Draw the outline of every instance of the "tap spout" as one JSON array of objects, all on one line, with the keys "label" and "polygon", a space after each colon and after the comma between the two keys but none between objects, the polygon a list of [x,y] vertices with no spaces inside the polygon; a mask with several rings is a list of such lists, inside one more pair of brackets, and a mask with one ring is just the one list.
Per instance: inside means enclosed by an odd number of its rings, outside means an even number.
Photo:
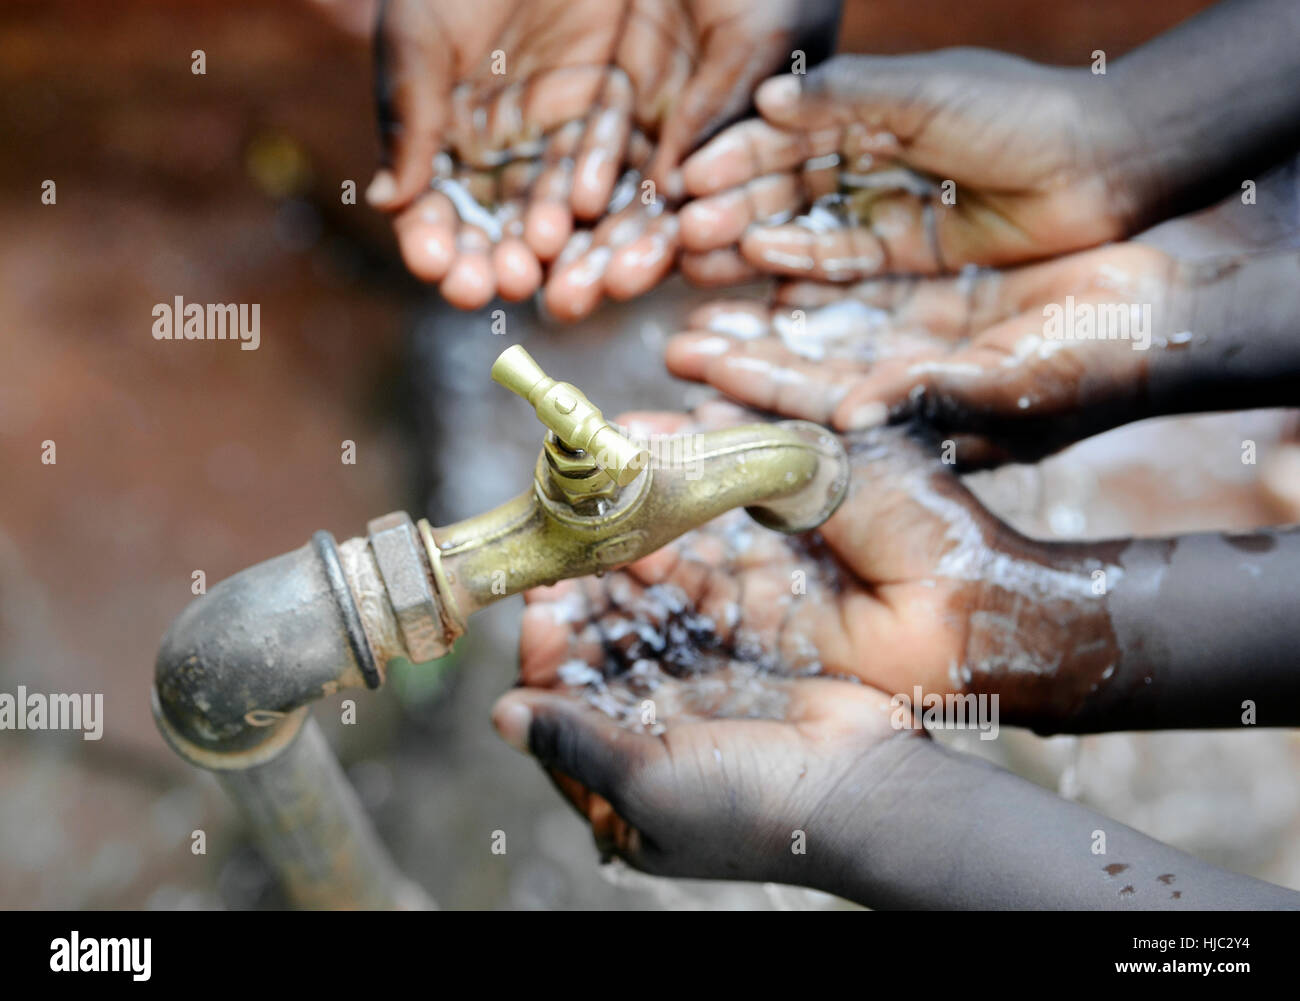
[{"label": "tap spout", "polygon": [[556,485],[547,450],[539,458],[533,489],[492,511],[430,532],[456,608],[464,617],[503,597],[536,586],[618,568],[656,550],[681,535],[736,507],[743,507],[764,526],[791,533],[811,530],[829,518],[843,499],[849,481],[847,456],[837,439],[823,428],[803,420],[747,425],[703,433],[669,436],[650,444],[650,460],[632,481],[611,496],[576,505]]}]

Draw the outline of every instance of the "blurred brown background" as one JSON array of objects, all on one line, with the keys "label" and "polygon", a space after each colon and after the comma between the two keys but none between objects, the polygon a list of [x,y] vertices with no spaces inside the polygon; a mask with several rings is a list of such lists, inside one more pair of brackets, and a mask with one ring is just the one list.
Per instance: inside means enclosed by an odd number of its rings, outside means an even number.
[{"label": "blurred brown background", "polygon": [[[363,532],[367,518],[403,507],[443,523],[497,503],[526,486],[540,433],[486,378],[501,341],[490,336],[485,315],[454,314],[403,272],[385,220],[339,198],[345,180],[364,190],[376,159],[365,2],[46,2],[0,4],[0,459],[0,689],[105,693],[105,739],[0,731],[0,907],[251,907],[281,902],[228,801],[163,747],[147,708],[153,656],[165,627],[190,598],[191,572],[205,570],[209,584],[329,529],[341,539]],[[339,728],[336,700],[318,710],[401,863],[447,907],[821,906],[826,898],[788,889],[661,883],[598,867],[588,836],[533,766],[498,744],[485,717],[492,698],[512,681],[518,603],[513,600],[483,617],[448,664],[360,697],[360,725]],[[1300,886],[1294,737],[1265,734],[999,740],[1004,760],[1037,779],[1225,865]],[[1247,470],[1212,464],[1214,440],[1229,454],[1243,435],[1258,437],[1265,471],[1284,463],[1288,417],[1264,414],[1132,429],[1032,470],[1011,469],[978,484],[1004,514],[1041,533],[1095,534],[1259,525],[1295,516]],[[846,50],[887,53],[962,44],[993,46],[1049,61],[1083,64],[1097,47],[1114,57],[1206,5],[1202,0],[982,0],[849,0],[841,44]],[[576,329],[547,328],[529,306],[510,310],[511,334],[595,398],[640,407],[679,407],[695,393],[659,374],[658,349],[697,294],[673,283],[627,308],[606,308]],[[154,341],[151,308],[180,294],[189,301],[261,303],[261,347]],[[506,857],[488,852],[493,829],[510,835]],[[191,830],[208,832],[208,855],[189,853]],[[357,465],[340,464],[342,440],[356,441]],[[57,442],[57,465],[40,463],[42,441]],[[1195,232],[1236,233],[1236,222],[1219,220]],[[191,74],[192,50],[205,50],[207,74]],[[57,205],[40,203],[44,180],[57,183]]]}]

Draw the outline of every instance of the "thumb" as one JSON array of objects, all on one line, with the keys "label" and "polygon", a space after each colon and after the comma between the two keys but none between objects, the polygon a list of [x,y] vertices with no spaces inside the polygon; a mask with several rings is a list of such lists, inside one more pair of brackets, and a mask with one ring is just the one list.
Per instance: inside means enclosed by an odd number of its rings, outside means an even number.
[{"label": "thumb", "polygon": [[492,710],[493,724],[502,738],[515,749],[534,755],[543,767],[569,777],[609,801],[617,811],[626,800],[628,784],[644,766],[656,741],[646,736],[632,732],[596,710],[577,702],[572,697],[522,687],[511,691],[500,698]]},{"label": "thumb", "polygon": [[387,0],[381,5],[375,40],[375,92],[379,129],[386,166],[377,172],[366,193],[367,202],[380,210],[394,211],[405,206],[428,187],[448,112],[447,95],[450,83],[446,76],[450,55],[431,51],[432,42],[440,37],[423,6],[402,0]]},{"label": "thumb", "polygon": [[853,126],[888,133],[904,142],[916,134],[947,97],[946,88],[938,82],[951,77],[938,76],[922,56],[873,57],[863,56],[836,56],[804,73],[775,77],[763,83],[755,94],[755,103],[763,118],[778,128],[812,131]]}]

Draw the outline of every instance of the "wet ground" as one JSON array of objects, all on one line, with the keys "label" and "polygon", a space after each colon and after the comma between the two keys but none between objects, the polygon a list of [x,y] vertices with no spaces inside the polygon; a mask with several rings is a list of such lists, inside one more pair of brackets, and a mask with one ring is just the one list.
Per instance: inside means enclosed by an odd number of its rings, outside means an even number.
[{"label": "wet ground", "polygon": [[[315,528],[355,536],[372,516],[404,506],[442,524],[495,505],[527,486],[540,437],[527,407],[488,380],[490,362],[507,343],[522,341],[549,372],[580,385],[607,411],[688,406],[703,393],[663,375],[661,344],[701,294],[676,283],[568,329],[541,324],[531,306],[508,308],[506,336],[493,335],[489,313],[457,314],[402,273],[385,225],[362,206],[340,205],[341,182],[365,184],[374,158],[366,52],[303,7],[241,3],[80,3],[6,4],[0,14],[0,98],[8,151],[0,161],[0,330],[0,690],[102,691],[108,715],[104,740],[0,732],[0,907],[244,907],[277,904],[276,890],[214,782],[183,767],[161,744],[147,710],[152,658],[165,626],[187,601],[195,568],[214,580],[303,543]],[[400,863],[447,907],[825,907],[830,898],[785,888],[664,882],[599,867],[587,832],[533,765],[499,743],[487,723],[488,706],[515,677],[519,598],[476,616],[472,633],[438,670],[401,672],[382,692],[360,696],[358,726],[341,727],[335,699],[317,712]],[[1300,888],[1300,739],[1278,732],[1041,739],[1004,730],[998,742],[966,742],[1036,780],[1228,868]],[[1295,434],[1292,417],[1263,413],[1157,422],[1112,432],[1032,469],[1016,467],[973,479],[992,506],[1029,532],[1067,537],[1242,527],[1300,518],[1259,481],[1287,461],[1275,443]],[[914,2],[849,3],[846,46],[887,52],[968,41],[1076,63],[1096,46],[1120,51],[1201,4],[1001,0],[918,18]],[[244,354],[227,344],[174,345],[150,339],[151,306],[181,293],[192,301],[262,302],[262,349]],[[1279,218],[1231,212],[1163,237],[1185,251],[1277,239],[1300,222],[1293,196]],[[1241,466],[1240,441],[1257,440],[1261,464]],[[189,73],[192,49],[206,49],[208,75]],[[57,206],[39,203],[42,180],[58,181]],[[58,441],[58,464],[39,463],[42,441]],[[190,854],[193,830],[208,832],[207,855]],[[357,443],[357,465],[339,463],[343,439]],[[489,851],[495,830],[507,832],[507,854]],[[1295,195],[1294,173],[1274,182]]]}]

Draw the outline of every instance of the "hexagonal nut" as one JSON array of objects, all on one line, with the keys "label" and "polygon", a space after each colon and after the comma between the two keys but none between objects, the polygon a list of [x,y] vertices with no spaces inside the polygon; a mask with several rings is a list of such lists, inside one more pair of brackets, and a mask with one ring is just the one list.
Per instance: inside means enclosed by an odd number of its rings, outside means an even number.
[{"label": "hexagonal nut", "polygon": [[446,652],[440,611],[431,585],[429,572],[415,525],[405,512],[396,512],[371,520],[368,524],[369,542],[395,614],[409,655],[415,664],[438,658]]},{"label": "hexagonal nut", "polygon": [[585,453],[575,454],[567,452],[555,442],[554,436],[548,436],[544,444],[543,453],[551,474],[551,482],[563,492],[564,498],[571,503],[583,500],[615,496],[620,489],[615,481],[609,476]]}]

